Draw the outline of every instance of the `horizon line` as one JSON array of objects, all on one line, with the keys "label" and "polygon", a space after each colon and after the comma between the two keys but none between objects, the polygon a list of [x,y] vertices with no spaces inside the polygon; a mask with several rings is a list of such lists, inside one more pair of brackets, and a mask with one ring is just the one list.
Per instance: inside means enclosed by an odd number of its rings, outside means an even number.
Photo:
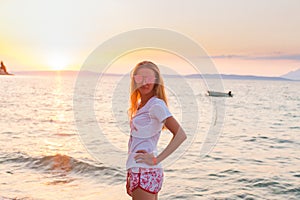
[{"label": "horizon line", "polygon": [[[169,76],[176,76],[193,77],[200,76],[198,77],[209,76],[226,76],[222,78],[224,78],[232,76],[232,78],[235,77],[236,79],[240,77],[241,78],[254,78],[279,79],[284,80],[293,81],[295,80],[283,77],[286,74],[284,74],[280,76],[272,76],[256,75],[246,74],[248,75],[240,74],[227,74],[223,73],[213,74],[184,74],[182,75],[161,73],[164,75]],[[100,72],[96,72],[87,70],[82,71],[76,70],[27,70],[23,71],[13,71],[11,72],[15,74],[22,73],[20,74],[25,73],[27,74],[34,73],[75,73],[73,74],[81,72],[92,74],[97,74]],[[104,72],[103,74],[115,76],[122,76],[126,74],[117,73],[109,72],[111,73],[106,73]]]}]

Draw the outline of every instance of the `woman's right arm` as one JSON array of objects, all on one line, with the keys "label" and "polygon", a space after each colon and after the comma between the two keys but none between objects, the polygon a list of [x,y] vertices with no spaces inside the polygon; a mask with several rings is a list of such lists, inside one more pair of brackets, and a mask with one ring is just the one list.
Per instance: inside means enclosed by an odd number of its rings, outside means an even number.
[{"label": "woman's right arm", "polygon": [[165,125],[170,131],[173,135],[173,137],[170,142],[167,146],[157,157],[157,163],[161,162],[177,149],[183,142],[187,137],[184,131],[174,117],[170,117],[166,119],[165,124]]}]

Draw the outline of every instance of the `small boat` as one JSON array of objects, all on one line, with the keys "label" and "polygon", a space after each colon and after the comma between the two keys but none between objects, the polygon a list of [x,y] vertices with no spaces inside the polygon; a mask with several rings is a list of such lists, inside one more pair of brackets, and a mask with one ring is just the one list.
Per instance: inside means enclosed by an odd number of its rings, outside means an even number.
[{"label": "small boat", "polygon": [[233,97],[233,95],[231,91],[227,92],[229,93],[221,92],[211,91],[207,91],[209,96],[218,97]]}]

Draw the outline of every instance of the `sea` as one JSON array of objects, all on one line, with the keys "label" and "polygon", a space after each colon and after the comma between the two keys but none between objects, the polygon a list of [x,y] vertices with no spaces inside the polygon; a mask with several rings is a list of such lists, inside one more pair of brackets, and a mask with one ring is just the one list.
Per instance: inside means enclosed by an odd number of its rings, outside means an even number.
[{"label": "sea", "polygon": [[[46,75],[27,75],[1,76],[0,80],[0,196],[1,200],[125,200],[131,199],[126,193],[126,172],[125,165],[129,132],[128,118],[127,114],[129,93],[129,81],[127,76],[107,75],[73,75],[57,72]],[[232,91],[233,97],[212,97],[207,95],[207,90],[216,90],[210,80],[182,77],[165,77],[165,83],[169,108],[173,115],[185,130],[188,138],[178,150],[162,163],[164,167],[164,183],[158,199],[167,200],[178,199],[182,200],[205,199],[252,199],[281,200],[286,199],[295,200],[300,199],[300,82],[279,80],[215,80],[225,92]],[[158,147],[161,152],[172,138],[172,134],[167,129],[162,133]]]}]

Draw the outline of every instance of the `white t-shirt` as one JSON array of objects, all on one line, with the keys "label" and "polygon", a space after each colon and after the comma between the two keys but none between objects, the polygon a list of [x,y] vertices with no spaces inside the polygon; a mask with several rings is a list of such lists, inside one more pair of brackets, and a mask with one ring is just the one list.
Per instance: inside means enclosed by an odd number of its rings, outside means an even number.
[{"label": "white t-shirt", "polygon": [[142,167],[143,168],[161,168],[161,164],[153,166],[148,165],[144,163],[136,163],[134,157],[139,150],[144,150],[149,153],[153,153],[155,157],[158,154],[157,149],[157,145],[164,122],[168,117],[172,116],[169,110],[164,101],[154,96],[154,97],[150,98],[146,104],[141,108],[137,111],[136,115],[132,119],[130,124],[131,130],[130,137],[128,145],[128,158],[126,164],[126,169]]}]

